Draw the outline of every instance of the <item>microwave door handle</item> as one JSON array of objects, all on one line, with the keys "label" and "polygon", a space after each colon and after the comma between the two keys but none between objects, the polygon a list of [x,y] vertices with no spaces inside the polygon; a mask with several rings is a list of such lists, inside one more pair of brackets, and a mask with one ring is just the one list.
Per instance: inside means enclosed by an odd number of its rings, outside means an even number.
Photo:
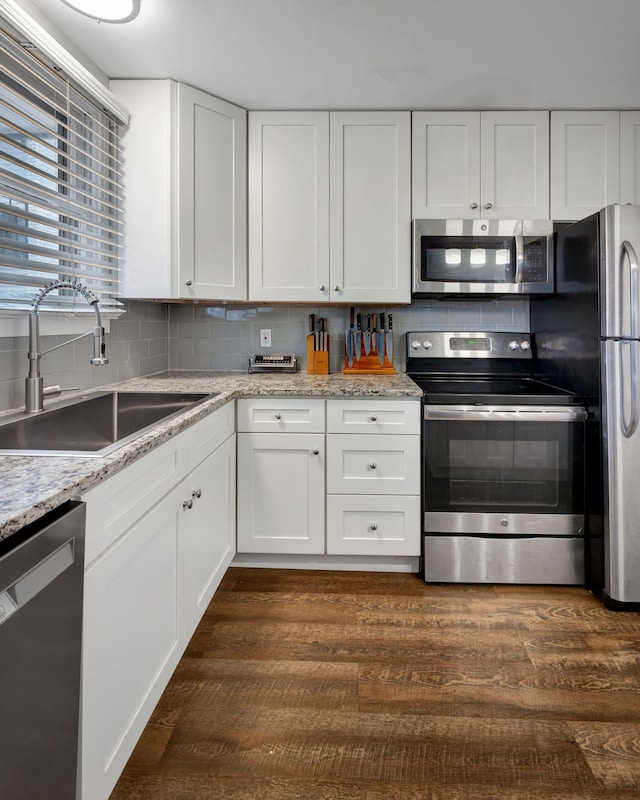
[{"label": "microwave door handle", "polygon": [[621,244],[620,259],[620,278],[619,282],[620,292],[620,320],[622,324],[622,310],[624,303],[624,288],[623,273],[626,255],[629,261],[630,289],[630,337],[637,340],[640,336],[640,325],[639,310],[638,306],[640,301],[639,288],[640,290],[638,259],[634,248],[628,240],[624,240]]},{"label": "microwave door handle", "polygon": [[[620,406],[619,410],[621,431],[625,438],[631,438],[635,433],[638,427],[640,420],[640,395],[638,383],[639,378],[638,365],[638,357],[640,353],[640,344],[637,340],[628,342],[621,343],[618,349],[620,382],[619,400]],[[629,422],[626,421],[624,404],[625,404],[624,367],[622,353],[623,347],[628,345],[630,349],[630,413]]]},{"label": "microwave door handle", "polygon": [[521,235],[516,235],[515,238],[516,260],[515,271],[515,283],[522,283],[524,280],[524,237]]}]

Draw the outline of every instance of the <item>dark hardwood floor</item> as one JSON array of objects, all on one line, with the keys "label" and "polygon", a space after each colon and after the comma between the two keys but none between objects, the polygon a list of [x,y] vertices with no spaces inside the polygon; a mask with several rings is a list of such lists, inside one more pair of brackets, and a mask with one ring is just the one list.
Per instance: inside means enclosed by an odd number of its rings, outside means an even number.
[{"label": "dark hardwood floor", "polygon": [[610,613],[583,589],[549,587],[426,585],[416,575],[232,568],[228,571],[116,787],[111,800],[587,800],[640,799],[640,613]]}]

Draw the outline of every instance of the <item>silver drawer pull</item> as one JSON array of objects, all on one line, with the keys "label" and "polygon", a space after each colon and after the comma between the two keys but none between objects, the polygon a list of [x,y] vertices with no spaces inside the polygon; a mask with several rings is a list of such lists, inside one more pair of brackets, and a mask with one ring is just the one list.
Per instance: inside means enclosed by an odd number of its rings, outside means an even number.
[{"label": "silver drawer pull", "polygon": [[312,452],[313,455],[318,455],[320,451],[319,450],[318,448],[314,448]]},{"label": "silver drawer pull", "polygon": [[372,461],[372,462],[369,463],[369,467],[371,470],[375,470],[377,467],[377,463]]},{"label": "silver drawer pull", "polygon": [[377,523],[373,522],[372,524],[371,522],[370,529],[371,531],[375,531],[379,528],[378,527]]},{"label": "silver drawer pull", "polygon": [[377,416],[375,415],[371,415],[370,417],[370,421],[372,422],[376,422],[377,420]]},{"label": "silver drawer pull", "polygon": [[280,412],[276,412],[275,415],[274,414],[276,420],[281,420],[282,416]]},{"label": "silver drawer pull", "polygon": [[197,499],[201,498],[202,494],[202,490],[201,489],[197,489],[192,492],[192,497]]},{"label": "silver drawer pull", "polygon": [[188,510],[192,508],[193,506],[193,501],[194,500],[190,499],[183,502],[182,506],[184,510]]}]

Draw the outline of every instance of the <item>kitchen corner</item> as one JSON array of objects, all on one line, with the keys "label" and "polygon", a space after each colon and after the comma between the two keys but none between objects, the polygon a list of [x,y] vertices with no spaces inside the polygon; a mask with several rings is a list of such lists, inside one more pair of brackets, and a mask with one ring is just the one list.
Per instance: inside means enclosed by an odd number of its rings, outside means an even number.
[{"label": "kitchen corner", "polygon": [[229,402],[241,397],[338,397],[421,398],[421,391],[404,373],[383,378],[366,376],[346,377],[339,373],[324,375],[310,375],[299,373],[288,375],[254,374],[196,371],[170,371],[101,387],[106,390],[194,392],[217,392],[215,397],[167,422],[103,458],[2,456],[0,483],[0,541],[68,500],[76,498],[171,438]]}]

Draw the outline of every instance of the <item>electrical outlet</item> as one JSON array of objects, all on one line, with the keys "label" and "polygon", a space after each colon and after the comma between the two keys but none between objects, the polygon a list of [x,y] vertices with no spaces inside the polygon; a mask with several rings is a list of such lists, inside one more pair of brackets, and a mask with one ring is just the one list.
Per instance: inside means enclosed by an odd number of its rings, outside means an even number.
[{"label": "electrical outlet", "polygon": [[271,329],[260,329],[260,347],[271,347]]}]

